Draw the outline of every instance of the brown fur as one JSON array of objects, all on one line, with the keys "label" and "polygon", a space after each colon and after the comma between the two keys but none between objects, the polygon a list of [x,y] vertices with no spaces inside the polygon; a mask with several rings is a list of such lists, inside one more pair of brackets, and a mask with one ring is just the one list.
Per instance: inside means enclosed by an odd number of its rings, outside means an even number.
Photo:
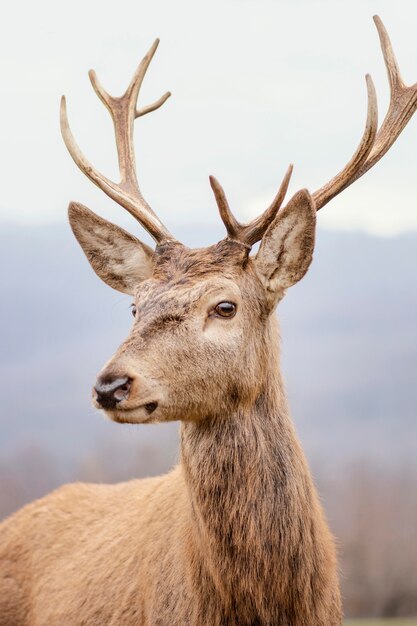
[{"label": "brown fur", "polygon": [[[128,373],[133,379],[130,397],[107,414],[116,421],[143,422],[181,419],[181,463],[167,476],[109,486],[77,484],[66,486],[17,512],[0,526],[0,626],[167,626],[267,626],[340,626],[342,620],[334,548],[305,460],[290,419],[279,369],[278,330],[272,311],[287,287],[305,274],[312,257],[315,215],[307,193],[289,210],[298,211],[299,225],[285,213],[271,225],[255,260],[241,243],[227,240],[204,250],[190,250],[174,241],[158,247],[151,262],[144,260],[149,276],[144,280],[142,266],[135,291],[136,317],[130,334],[101,374]],[[90,251],[95,223],[89,211],[84,229],[82,210],[72,228]],[[213,317],[213,305],[226,299],[237,303],[237,313],[231,320]],[[111,266],[112,226],[104,243],[103,256]],[[158,409],[148,417],[142,405],[158,398]],[[91,263],[103,275],[102,260],[89,257]],[[119,279],[110,266],[112,286]],[[96,221],[100,240],[104,223]],[[117,251],[115,267],[121,262]]]}]

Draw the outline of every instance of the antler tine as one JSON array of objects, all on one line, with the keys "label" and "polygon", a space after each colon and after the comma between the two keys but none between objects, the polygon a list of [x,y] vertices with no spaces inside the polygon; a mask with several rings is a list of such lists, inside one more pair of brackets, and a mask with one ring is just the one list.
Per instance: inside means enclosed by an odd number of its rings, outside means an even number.
[{"label": "antler tine", "polygon": [[175,240],[153,211],[142,195],[137,181],[133,135],[134,120],[160,107],[170,95],[169,91],[152,104],[137,109],[137,100],[144,77],[159,43],[158,38],[140,63],[125,93],[120,97],[111,96],[103,87],[99,81],[95,72],[90,70],[89,75],[93,88],[110,113],[114,126],[120,173],[120,183],[114,183],[97,170],[85,157],[78,146],[71,131],[68,120],[65,97],[61,101],[61,130],[64,141],[71,156],[76,164],[88,177],[93,182],[109,196],[124,208],[144,226],[157,243],[167,240]]},{"label": "antler tine", "polygon": [[209,176],[210,184],[214,193],[220,215],[230,239],[239,239],[239,234],[242,227],[233,215],[231,211],[223,188],[214,176]]},{"label": "antler tine", "polygon": [[361,170],[359,175],[361,176],[367,171],[389,150],[409,121],[413,115],[417,108],[417,82],[410,86],[405,85],[401,77],[399,69],[388,34],[379,16],[375,15],[373,19],[376,25],[380,39],[381,47],[387,72],[390,86],[390,103],[387,113],[379,130],[371,153],[365,164]]},{"label": "antler tine", "polygon": [[[379,16],[375,15],[373,19],[378,31],[384,60],[387,71],[390,88],[390,103],[385,117],[379,129],[374,135],[374,128],[365,143],[369,149],[366,154],[366,148],[361,158],[357,158],[363,144],[367,130],[365,133],[357,153],[343,170],[328,183],[313,194],[317,210],[321,208],[337,194],[363,175],[377,163],[391,147],[407,124],[417,108],[417,83],[411,86],[406,86],[401,77],[399,69],[388,34]],[[375,100],[375,122],[376,120],[376,96],[372,96]],[[369,120],[369,103],[368,105],[368,122]]]},{"label": "antler tine", "polygon": [[171,95],[171,91],[170,93],[169,91],[164,94],[157,100],[153,103],[149,105],[143,107],[139,110],[136,110],[135,115],[135,119],[160,108]]},{"label": "antler tine", "polygon": [[344,169],[312,195],[317,211],[321,208],[334,197],[353,182],[358,176],[361,168],[365,162],[372,149],[377,134],[378,120],[377,99],[374,85],[370,75],[366,75],[366,79],[368,98],[368,105],[366,125],[359,145],[355,153]]},{"label": "antler tine", "polygon": [[392,94],[398,87],[406,87],[401,77],[398,63],[396,59],[390,39],[382,21],[378,15],[374,15],[373,19],[377,29],[380,40],[383,56],[387,71]]},{"label": "antler tine", "polygon": [[266,211],[251,222],[251,223],[244,227],[245,233],[245,240],[248,245],[252,245],[261,239],[263,235],[277,214],[285,198],[293,170],[293,165],[290,164],[285,174],[278,191],[270,206],[266,210]]},{"label": "antler tine", "polygon": [[209,176],[210,184],[213,190],[221,218],[226,228],[229,239],[238,241],[250,247],[255,243],[260,240],[268,227],[275,217],[284,200],[293,170],[293,166],[291,163],[286,172],[277,194],[271,204],[265,212],[248,224],[242,224],[238,222],[231,212],[225,193],[221,185],[214,176]]}]

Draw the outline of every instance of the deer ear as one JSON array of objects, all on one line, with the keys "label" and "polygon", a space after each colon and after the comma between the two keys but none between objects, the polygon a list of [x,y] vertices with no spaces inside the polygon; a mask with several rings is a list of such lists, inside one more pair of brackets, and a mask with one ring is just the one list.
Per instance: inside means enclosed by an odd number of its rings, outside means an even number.
[{"label": "deer ear", "polygon": [[138,284],[152,275],[153,265],[153,250],[149,247],[121,228],[100,217],[83,205],[76,203],[70,203],[68,211],[70,225],[75,236],[87,257],[89,262],[96,273],[106,284],[121,292],[133,295]]},{"label": "deer ear", "polygon": [[284,208],[280,210],[263,237],[260,247],[255,259],[255,265],[258,273],[270,297],[272,306],[282,298],[286,289],[300,280],[306,273],[312,260],[315,238],[316,212],[313,200],[307,190],[298,191]]}]

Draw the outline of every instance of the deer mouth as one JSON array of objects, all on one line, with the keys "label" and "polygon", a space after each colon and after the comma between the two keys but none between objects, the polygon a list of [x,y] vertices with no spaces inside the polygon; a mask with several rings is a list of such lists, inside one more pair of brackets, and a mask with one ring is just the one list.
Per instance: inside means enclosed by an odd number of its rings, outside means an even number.
[{"label": "deer mouth", "polygon": [[160,403],[155,400],[132,407],[124,408],[118,405],[116,408],[104,410],[108,417],[114,421],[120,423],[131,423],[140,424],[151,423],[157,420],[157,410]]}]

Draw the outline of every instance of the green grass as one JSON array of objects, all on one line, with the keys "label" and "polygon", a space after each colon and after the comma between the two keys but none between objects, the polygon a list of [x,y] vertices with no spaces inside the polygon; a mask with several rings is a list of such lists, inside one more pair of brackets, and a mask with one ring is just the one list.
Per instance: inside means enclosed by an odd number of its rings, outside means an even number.
[{"label": "green grass", "polygon": [[417,619],[409,618],[411,619],[403,619],[365,619],[349,620],[345,622],[345,626],[417,626]]}]

